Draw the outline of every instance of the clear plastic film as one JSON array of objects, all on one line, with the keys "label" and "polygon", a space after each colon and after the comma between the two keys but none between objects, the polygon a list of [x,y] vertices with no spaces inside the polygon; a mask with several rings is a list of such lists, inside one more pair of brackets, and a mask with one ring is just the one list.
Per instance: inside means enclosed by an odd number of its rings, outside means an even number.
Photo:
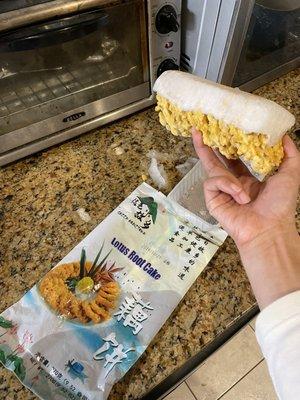
[{"label": "clear plastic film", "polygon": [[261,182],[263,182],[266,178],[266,177],[270,175],[271,174],[266,174],[266,175],[256,172],[253,168],[250,162],[246,160],[242,157],[240,157],[241,162],[246,166],[249,171],[255,178]]},{"label": "clear plastic film", "polygon": [[168,197],[172,202],[179,215],[185,219],[188,223],[196,226],[203,231],[218,231],[219,227],[218,222],[210,214],[206,206],[203,185],[204,181],[208,177],[202,165],[201,161],[198,161],[195,165],[172,190],[169,194]]}]

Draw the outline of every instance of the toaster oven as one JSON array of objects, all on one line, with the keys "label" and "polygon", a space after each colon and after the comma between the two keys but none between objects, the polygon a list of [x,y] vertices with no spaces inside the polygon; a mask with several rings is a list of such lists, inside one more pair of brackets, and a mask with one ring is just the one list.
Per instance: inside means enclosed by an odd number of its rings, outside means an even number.
[{"label": "toaster oven", "polygon": [[157,76],[167,69],[178,69],[180,54],[180,34],[181,0],[144,0],[1,0],[0,8],[0,166],[53,145],[153,104],[152,85]]}]

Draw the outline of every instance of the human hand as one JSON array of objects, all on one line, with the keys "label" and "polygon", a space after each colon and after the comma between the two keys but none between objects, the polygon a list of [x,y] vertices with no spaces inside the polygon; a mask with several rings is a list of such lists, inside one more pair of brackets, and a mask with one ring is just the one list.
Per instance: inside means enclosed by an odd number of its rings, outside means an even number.
[{"label": "human hand", "polygon": [[[297,195],[300,182],[300,154],[292,140],[286,135],[283,140],[285,154],[284,159],[277,173],[262,183],[256,180],[239,160],[228,160],[217,156],[214,151],[203,143],[201,135],[197,130],[193,129],[193,140],[195,149],[209,177],[204,184],[205,199],[207,207],[211,215],[216,218],[234,240],[239,248],[252,241],[259,236],[269,232],[280,231],[295,229],[295,214]],[[221,158],[226,163],[227,169],[219,159]]]}]

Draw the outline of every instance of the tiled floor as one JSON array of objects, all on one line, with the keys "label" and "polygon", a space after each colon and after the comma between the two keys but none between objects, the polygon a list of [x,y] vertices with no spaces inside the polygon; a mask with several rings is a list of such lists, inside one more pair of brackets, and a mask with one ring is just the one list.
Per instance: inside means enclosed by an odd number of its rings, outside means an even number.
[{"label": "tiled floor", "polygon": [[254,400],[277,400],[266,364],[256,340],[254,331],[255,323],[255,318],[201,365],[188,379],[167,396],[164,400]]}]

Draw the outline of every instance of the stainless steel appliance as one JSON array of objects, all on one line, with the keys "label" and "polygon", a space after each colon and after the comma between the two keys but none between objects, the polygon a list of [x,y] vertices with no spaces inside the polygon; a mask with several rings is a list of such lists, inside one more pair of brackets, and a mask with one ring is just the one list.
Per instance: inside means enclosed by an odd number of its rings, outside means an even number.
[{"label": "stainless steel appliance", "polygon": [[153,104],[152,84],[158,75],[168,69],[178,69],[180,54],[180,36],[181,0],[68,0],[2,0],[0,6],[0,166],[50,146]]},{"label": "stainless steel appliance", "polygon": [[300,0],[184,0],[182,4],[182,45],[181,68],[209,79],[248,90],[252,90],[272,80],[290,70],[300,65]]}]

